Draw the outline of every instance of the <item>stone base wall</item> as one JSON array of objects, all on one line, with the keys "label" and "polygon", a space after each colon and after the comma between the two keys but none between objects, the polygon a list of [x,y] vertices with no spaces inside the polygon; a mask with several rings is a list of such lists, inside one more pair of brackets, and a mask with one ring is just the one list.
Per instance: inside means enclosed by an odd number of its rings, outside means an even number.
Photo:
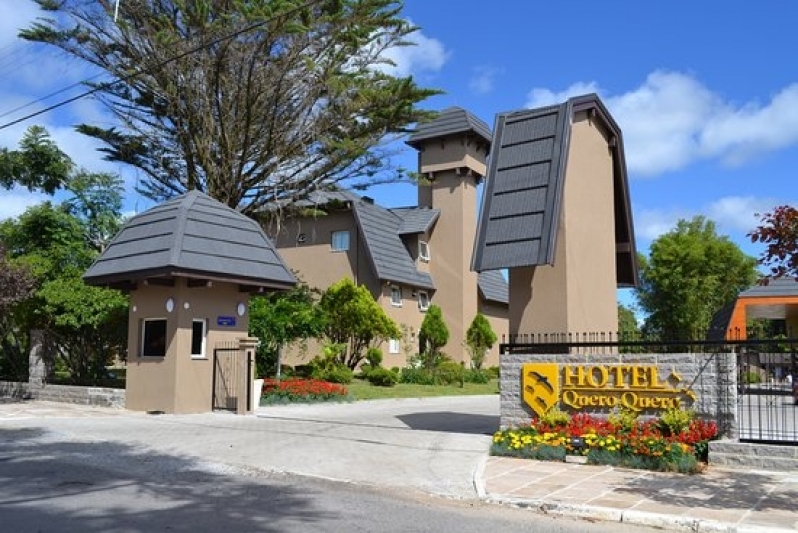
[{"label": "stone base wall", "polygon": [[97,406],[124,408],[125,404],[125,390],[109,388],[46,384],[40,387],[32,387],[29,383],[0,381],[0,397],[37,400]]},{"label": "stone base wall", "polygon": [[[721,435],[727,438],[737,438],[737,388],[736,384],[737,362],[735,354],[521,354],[501,355],[501,390],[500,397],[501,427],[505,428],[530,424],[534,414],[523,401],[521,368],[524,363],[552,363],[574,365],[657,365],[660,376],[667,376],[672,372],[677,372],[683,381],[678,386],[690,388],[698,398],[687,407],[694,409],[700,417],[716,421]],[[606,408],[593,408],[580,411],[595,414],[607,414]]]},{"label": "stone base wall", "polygon": [[125,408],[125,390],[99,387],[88,387],[64,385],[46,384],[39,390],[31,390],[31,397],[39,400],[97,406]]},{"label": "stone base wall", "polygon": [[28,384],[23,382],[0,381],[0,398],[22,398],[26,396],[28,389]]}]

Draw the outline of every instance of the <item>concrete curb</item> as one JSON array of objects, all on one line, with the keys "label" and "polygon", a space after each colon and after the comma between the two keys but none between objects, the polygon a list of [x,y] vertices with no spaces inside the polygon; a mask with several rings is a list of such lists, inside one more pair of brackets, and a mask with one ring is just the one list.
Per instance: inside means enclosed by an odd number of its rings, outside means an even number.
[{"label": "concrete curb", "polygon": [[481,500],[486,500],[487,496],[485,488],[486,487],[485,474],[486,467],[489,455],[485,453],[480,459],[475,466],[472,475],[472,482],[478,498]]},{"label": "concrete curb", "polygon": [[488,503],[512,506],[529,510],[545,515],[552,515],[582,519],[594,519],[610,522],[615,522],[678,531],[685,531],[693,533],[795,533],[796,529],[740,525],[704,519],[696,519],[684,516],[676,516],[664,514],[631,510],[624,510],[584,505],[573,505],[542,500],[526,500],[500,496],[481,496],[482,500]]}]

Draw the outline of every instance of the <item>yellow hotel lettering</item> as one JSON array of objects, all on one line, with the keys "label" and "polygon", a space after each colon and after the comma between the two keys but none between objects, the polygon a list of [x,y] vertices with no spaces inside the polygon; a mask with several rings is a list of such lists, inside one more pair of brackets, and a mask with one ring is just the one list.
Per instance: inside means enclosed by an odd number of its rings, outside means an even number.
[{"label": "yellow hotel lettering", "polygon": [[527,363],[522,366],[522,396],[524,401],[539,417],[560,401],[571,409],[625,407],[636,411],[669,409],[682,407],[682,402],[688,398],[695,400],[697,396],[688,388],[679,386],[683,379],[673,370],[667,377],[660,376],[660,369],[653,365],[559,365],[555,363]]}]

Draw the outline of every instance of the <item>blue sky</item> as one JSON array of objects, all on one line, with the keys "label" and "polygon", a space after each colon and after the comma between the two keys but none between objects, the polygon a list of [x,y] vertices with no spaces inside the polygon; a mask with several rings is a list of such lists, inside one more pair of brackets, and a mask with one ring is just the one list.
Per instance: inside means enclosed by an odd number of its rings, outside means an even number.
[{"label": "blue sky", "polygon": [[[417,46],[393,51],[397,74],[413,74],[420,83],[446,92],[425,102],[425,107],[438,110],[453,105],[462,106],[492,125],[497,112],[550,104],[587,92],[598,92],[623,130],[638,247],[644,253],[653,238],[672,228],[678,219],[702,214],[717,222],[719,230],[754,256],[762,251],[744,236],[757,225],[754,214],[784,203],[797,205],[796,168],[798,161],[798,35],[793,26],[798,17],[798,3],[783,1],[760,5],[739,1],[601,2],[506,0],[500,3],[471,0],[406,0],[404,14],[421,29],[414,36]],[[81,64],[43,46],[17,41],[13,35],[37,16],[35,3],[18,0],[0,21],[0,125],[23,114],[11,110],[94,74]],[[96,102],[86,99],[18,125],[0,130],[0,146],[15,147],[26,127],[36,124],[46,126],[63,150],[85,168],[122,173],[130,188],[137,178],[135,171],[101,161],[94,142],[73,132],[70,125],[91,120],[108,125],[108,119]],[[16,215],[43,197],[23,191],[0,191],[0,219]],[[416,201],[413,187],[405,186],[378,187],[369,194],[385,206],[410,205]],[[126,211],[144,210],[150,203],[130,193],[126,199]],[[415,153],[409,148],[396,162],[413,169]],[[76,94],[76,90],[65,92],[47,103]],[[24,109],[27,113],[44,105],[40,103]]]}]

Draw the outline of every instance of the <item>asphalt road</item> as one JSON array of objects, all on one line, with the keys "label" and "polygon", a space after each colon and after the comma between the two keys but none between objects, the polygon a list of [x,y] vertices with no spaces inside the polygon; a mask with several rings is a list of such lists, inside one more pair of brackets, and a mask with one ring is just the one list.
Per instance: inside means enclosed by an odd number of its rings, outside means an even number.
[{"label": "asphalt road", "polygon": [[415,491],[360,485],[244,468],[201,460],[178,453],[115,442],[90,442],[74,439],[72,434],[35,427],[16,428],[0,425],[0,532],[19,533],[47,532],[115,533],[142,532],[301,532],[305,531],[340,532],[485,532],[598,533],[647,531],[638,527],[545,517],[526,510],[420,494]]}]

